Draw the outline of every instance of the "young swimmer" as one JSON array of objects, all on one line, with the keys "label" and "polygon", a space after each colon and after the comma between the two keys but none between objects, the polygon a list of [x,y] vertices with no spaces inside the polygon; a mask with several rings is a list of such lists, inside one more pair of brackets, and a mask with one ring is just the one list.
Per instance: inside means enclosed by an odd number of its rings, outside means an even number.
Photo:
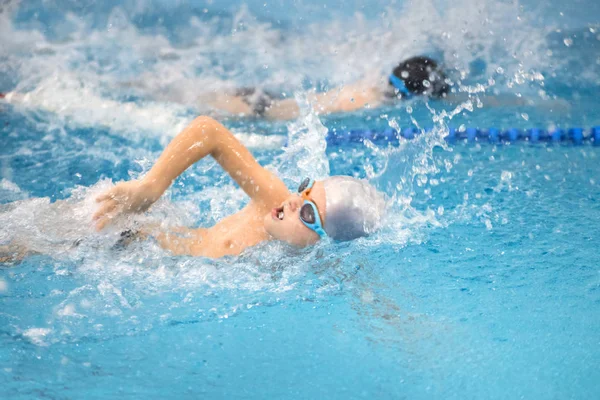
[{"label": "young swimmer", "polygon": [[119,183],[96,199],[100,206],[93,217],[97,230],[101,230],[121,214],[143,212],[156,202],[177,177],[194,163],[209,155],[213,157],[244,191],[250,198],[250,202],[240,211],[223,219],[212,227],[199,229],[177,228],[168,232],[161,232],[154,229],[144,229],[141,234],[153,236],[162,247],[177,255],[190,255],[216,258],[228,255],[238,255],[247,248],[268,240],[280,240],[298,247],[310,245],[325,237],[340,241],[345,241],[368,235],[377,229],[385,207],[383,197],[376,189],[365,181],[346,176],[335,176],[317,182],[309,178],[304,179],[296,193],[291,193],[279,178],[259,164],[245,147],[221,124],[209,117],[198,117],[174,138],[145,177],[141,179]]}]

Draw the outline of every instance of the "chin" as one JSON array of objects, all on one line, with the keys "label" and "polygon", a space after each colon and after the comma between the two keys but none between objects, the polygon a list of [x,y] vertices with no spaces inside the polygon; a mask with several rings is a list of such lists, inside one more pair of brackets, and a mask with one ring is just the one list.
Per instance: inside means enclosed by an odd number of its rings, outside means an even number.
[{"label": "chin", "polygon": [[267,214],[264,219],[263,221],[265,230],[271,237],[277,240],[285,240],[280,237],[279,231],[282,229],[276,229],[279,228],[275,226],[276,222],[272,220],[271,214]]}]

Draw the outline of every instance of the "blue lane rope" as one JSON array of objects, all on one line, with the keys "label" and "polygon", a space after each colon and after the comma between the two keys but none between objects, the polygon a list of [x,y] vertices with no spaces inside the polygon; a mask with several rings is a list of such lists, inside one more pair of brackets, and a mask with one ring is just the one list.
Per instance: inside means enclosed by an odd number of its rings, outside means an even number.
[{"label": "blue lane rope", "polygon": [[[444,139],[449,142],[464,141],[470,143],[476,142],[503,143],[508,143],[520,141],[527,141],[532,143],[541,142],[557,143],[562,142],[570,142],[576,144],[581,144],[585,142],[590,142],[595,145],[600,145],[600,125],[589,129],[576,127],[565,129],[560,128],[549,130],[537,128],[525,129],[518,129],[514,128],[503,130],[496,128],[483,129],[475,128],[468,128],[464,129],[450,128]],[[328,131],[327,140],[328,145],[341,145],[349,143],[362,143],[365,139],[378,144],[399,144],[400,138],[412,139],[424,132],[430,132],[431,129],[420,130],[415,128],[405,128],[398,131],[392,128],[377,130],[358,129],[354,130],[343,130],[333,129]]]}]

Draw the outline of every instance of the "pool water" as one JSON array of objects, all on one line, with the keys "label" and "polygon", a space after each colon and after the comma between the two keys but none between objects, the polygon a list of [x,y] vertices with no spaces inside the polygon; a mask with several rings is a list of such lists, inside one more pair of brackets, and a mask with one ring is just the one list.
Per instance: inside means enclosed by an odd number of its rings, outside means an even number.
[{"label": "pool water", "polygon": [[[27,96],[18,101],[0,103],[0,245],[15,239],[39,252],[16,264],[0,264],[0,398],[250,398],[563,399],[597,399],[600,395],[600,269],[596,243],[600,235],[600,148],[593,144],[445,143],[447,126],[540,128],[600,125],[600,109],[596,93],[600,87],[600,28],[596,3],[535,5],[467,1],[418,5],[374,1],[338,12],[339,3],[300,2],[292,5],[259,2],[180,5],[157,1],[111,5],[54,1],[7,5],[0,17],[0,91],[15,90]],[[164,198],[148,213],[107,232],[94,233],[89,220],[96,195],[114,182],[134,178],[147,171],[169,140],[204,108],[191,102],[189,87],[222,90],[234,84],[284,88],[301,100],[306,90],[347,83],[378,65],[393,66],[396,55],[423,51],[444,59],[464,88],[485,85],[486,92],[517,93],[532,100],[530,105],[496,107],[415,102],[343,115],[317,116],[305,110],[297,121],[277,122],[227,117],[222,119],[259,159],[293,188],[303,176],[350,175],[367,178],[387,195],[389,208],[383,228],[373,236],[348,243],[323,243],[298,251],[277,243],[262,244],[239,256],[215,260],[171,256],[152,242],[135,242],[125,249],[114,248],[121,229],[140,221],[161,221],[172,225],[207,226],[243,206],[246,198],[212,160],[203,160],[179,178]],[[372,129],[395,126],[436,127],[432,132],[390,147],[355,144],[324,146],[327,129]],[[124,83],[143,79],[143,90]]]}]

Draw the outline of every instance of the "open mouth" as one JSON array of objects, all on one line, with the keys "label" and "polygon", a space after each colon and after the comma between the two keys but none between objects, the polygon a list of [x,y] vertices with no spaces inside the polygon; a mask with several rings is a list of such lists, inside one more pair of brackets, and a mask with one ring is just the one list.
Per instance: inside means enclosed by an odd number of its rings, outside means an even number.
[{"label": "open mouth", "polygon": [[284,219],[284,208],[282,205],[281,207],[273,208],[271,214],[273,219],[282,220]]}]

